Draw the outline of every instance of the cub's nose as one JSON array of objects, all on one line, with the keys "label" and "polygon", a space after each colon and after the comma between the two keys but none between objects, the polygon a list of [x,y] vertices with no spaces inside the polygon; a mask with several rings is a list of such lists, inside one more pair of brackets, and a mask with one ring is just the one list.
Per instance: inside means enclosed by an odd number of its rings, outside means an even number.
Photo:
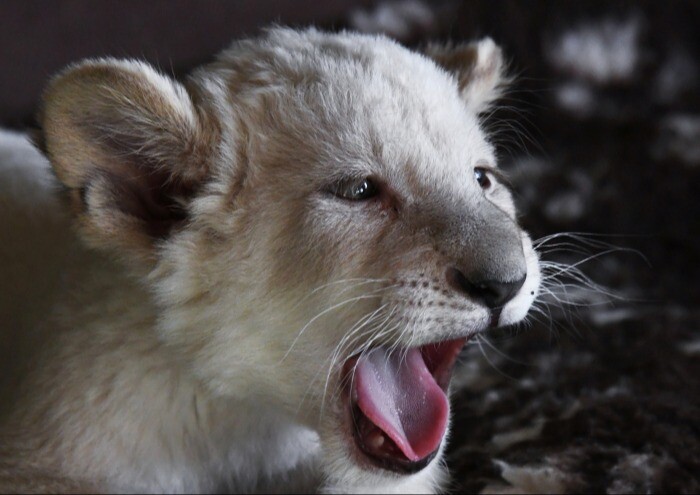
[{"label": "cub's nose", "polygon": [[526,274],[514,281],[505,282],[490,280],[477,275],[467,278],[461,271],[456,268],[448,268],[446,274],[446,278],[450,286],[473,299],[484,304],[490,309],[496,309],[502,307],[515,296],[524,283],[526,278]]}]

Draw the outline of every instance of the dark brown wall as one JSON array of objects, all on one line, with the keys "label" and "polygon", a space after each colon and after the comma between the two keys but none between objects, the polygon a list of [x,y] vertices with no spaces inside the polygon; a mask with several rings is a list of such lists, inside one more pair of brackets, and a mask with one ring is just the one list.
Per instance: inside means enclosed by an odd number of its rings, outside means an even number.
[{"label": "dark brown wall", "polygon": [[273,22],[295,25],[320,24],[328,26],[343,18],[351,7],[362,2],[350,0],[249,0],[245,1],[199,0],[1,0],[0,6],[0,125],[22,126],[31,122],[40,92],[49,77],[68,64],[83,58],[108,55],[120,57],[140,57],[157,64],[165,71],[181,72],[209,58],[236,37],[256,33],[259,28]]}]

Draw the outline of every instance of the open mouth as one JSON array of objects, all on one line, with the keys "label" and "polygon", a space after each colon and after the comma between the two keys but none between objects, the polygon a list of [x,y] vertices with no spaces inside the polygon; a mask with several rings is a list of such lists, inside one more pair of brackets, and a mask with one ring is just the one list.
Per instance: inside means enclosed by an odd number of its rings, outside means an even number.
[{"label": "open mouth", "polygon": [[449,414],[447,391],[456,359],[467,339],[463,338],[408,349],[391,350],[386,347],[378,347],[363,355],[351,357],[345,364],[345,373],[354,373],[350,381],[350,410],[354,440],[364,456],[376,466],[400,473],[412,473],[421,470],[435,457],[446,431]]}]

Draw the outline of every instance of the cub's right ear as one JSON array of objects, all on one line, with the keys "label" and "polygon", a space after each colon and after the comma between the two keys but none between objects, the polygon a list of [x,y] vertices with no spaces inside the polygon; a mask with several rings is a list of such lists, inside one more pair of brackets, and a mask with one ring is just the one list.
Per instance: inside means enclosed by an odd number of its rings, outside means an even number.
[{"label": "cub's right ear", "polygon": [[181,84],[157,72],[150,66],[140,62],[103,59],[80,63],[53,79],[45,92],[40,120],[43,146],[60,181],[69,189],[81,234],[92,244],[151,260],[154,246],[187,220],[187,206],[190,199],[208,176],[211,151],[217,138],[217,126],[194,103],[191,96]]}]

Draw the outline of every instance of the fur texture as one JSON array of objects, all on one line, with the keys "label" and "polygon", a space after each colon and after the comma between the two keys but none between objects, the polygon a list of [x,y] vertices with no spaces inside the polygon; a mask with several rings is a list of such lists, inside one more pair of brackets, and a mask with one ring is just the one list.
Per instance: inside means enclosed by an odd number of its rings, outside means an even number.
[{"label": "fur texture", "polygon": [[[22,303],[2,308],[11,315],[2,337],[18,350],[8,382],[3,393],[9,407],[0,426],[0,489],[176,492],[316,489],[327,492],[435,492],[446,478],[440,455],[421,472],[403,477],[369,465],[355,447],[349,428],[340,369],[347,358],[379,344],[409,347],[475,334],[492,324],[492,314],[482,304],[452,288],[444,273],[453,266],[505,282],[524,276],[524,285],[495,318],[500,326],[521,321],[538,292],[539,264],[528,235],[519,229],[510,192],[498,181],[494,152],[477,119],[497,95],[503,79],[501,53],[491,40],[450,48],[431,47],[426,58],[382,37],[273,29],[260,38],[238,42],[181,84],[138,62],[107,59],[82,62],[56,77],[46,90],[41,116],[43,147],[68,199],[80,241],[69,235],[68,217],[58,205],[48,163],[18,137],[6,137],[20,153],[0,164],[8,215],[17,221],[12,241],[0,247],[3,259],[15,260],[36,272],[2,274],[3,291]],[[331,194],[337,184],[369,176],[383,192],[371,201],[348,201]],[[38,273],[48,273],[46,289],[15,290],[41,279]],[[474,177],[474,167],[488,169],[489,186],[481,186]],[[33,212],[28,196],[48,205]],[[21,169],[18,185],[9,180]]]}]

